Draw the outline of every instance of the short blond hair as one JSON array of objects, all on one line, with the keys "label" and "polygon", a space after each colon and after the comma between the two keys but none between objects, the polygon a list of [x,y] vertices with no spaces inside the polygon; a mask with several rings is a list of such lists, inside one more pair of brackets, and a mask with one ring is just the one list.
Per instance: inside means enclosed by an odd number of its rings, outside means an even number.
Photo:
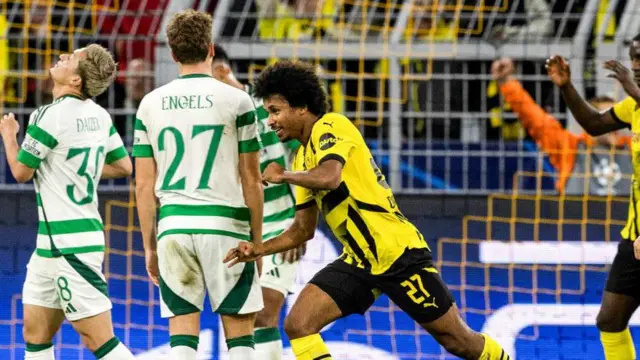
[{"label": "short blond hair", "polygon": [[97,44],[91,44],[84,49],[86,56],[79,61],[77,71],[82,80],[81,91],[84,97],[88,98],[97,96],[103,93],[111,84],[116,77],[117,69],[117,64],[114,60],[112,54],[105,48]]}]

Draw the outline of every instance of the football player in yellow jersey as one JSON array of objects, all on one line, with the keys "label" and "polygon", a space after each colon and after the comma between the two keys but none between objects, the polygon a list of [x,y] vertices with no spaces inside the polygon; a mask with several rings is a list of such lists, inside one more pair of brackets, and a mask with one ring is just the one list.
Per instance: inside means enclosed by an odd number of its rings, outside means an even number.
[{"label": "football player in yellow jersey", "polygon": [[636,358],[634,346],[628,326],[629,320],[640,304],[640,243],[638,239],[640,235],[640,202],[640,73],[640,33],[633,40],[629,47],[629,54],[632,65],[632,72],[616,60],[611,60],[604,63],[604,67],[613,72],[607,76],[618,80],[628,96],[608,111],[598,112],[581,97],[571,82],[570,68],[566,60],[558,56],[548,58],[546,67],[550,78],[559,88],[568,107],[581,126],[592,136],[597,136],[624,128],[630,128],[633,133],[632,144],[632,157],[634,165],[628,220],[621,233],[623,239],[620,243],[607,280],[600,310],[597,316],[597,326],[600,332],[606,360],[631,360]]},{"label": "football player in yellow jersey", "polygon": [[505,360],[510,358],[491,337],[472,331],[461,319],[452,296],[433,265],[431,253],[423,236],[400,212],[391,190],[357,128],[345,117],[336,113],[327,113],[327,96],[312,65],[301,62],[280,61],[266,68],[254,82],[254,96],[262,98],[269,115],[268,123],[282,142],[294,138],[303,144],[296,154],[292,172],[272,162],[264,171],[262,180],[272,184],[287,183],[296,185],[296,211],[294,223],[282,234],[268,242],[254,246],[248,242],[230,250],[225,260],[232,265],[298,247],[314,235],[319,211],[344,247],[343,255],[318,273],[302,291],[285,321],[285,328],[297,360],[332,359],[319,333],[322,328],[338,319],[355,313],[364,314],[379,294],[384,293],[428,332],[451,353],[465,359]]}]

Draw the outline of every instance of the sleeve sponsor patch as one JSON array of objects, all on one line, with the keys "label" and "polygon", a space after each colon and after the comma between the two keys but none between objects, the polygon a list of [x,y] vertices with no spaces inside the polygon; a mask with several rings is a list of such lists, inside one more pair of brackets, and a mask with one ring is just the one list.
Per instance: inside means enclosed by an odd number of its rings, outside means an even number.
[{"label": "sleeve sponsor patch", "polygon": [[29,136],[27,136],[23,142],[21,146],[22,149],[27,152],[39,158],[41,157],[42,153],[39,149],[42,145],[36,140]]},{"label": "sleeve sponsor patch", "polygon": [[333,147],[336,143],[342,140],[341,138],[337,137],[332,134],[327,132],[320,136],[319,141],[319,148],[324,151],[329,149]]}]

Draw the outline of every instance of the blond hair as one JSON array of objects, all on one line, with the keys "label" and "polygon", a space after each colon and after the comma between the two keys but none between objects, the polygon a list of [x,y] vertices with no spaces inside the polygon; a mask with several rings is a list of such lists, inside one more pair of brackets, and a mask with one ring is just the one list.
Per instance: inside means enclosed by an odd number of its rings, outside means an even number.
[{"label": "blond hair", "polygon": [[91,44],[84,49],[86,56],[78,62],[78,67],[77,71],[82,80],[81,91],[84,97],[88,98],[97,96],[103,93],[111,84],[115,78],[117,71],[117,64],[114,60],[110,52],[98,44]]},{"label": "blond hair", "polygon": [[180,64],[196,64],[205,61],[209,54],[209,50],[212,40],[212,16],[206,13],[188,9],[174,15],[169,22],[166,29],[168,43],[175,58]]}]

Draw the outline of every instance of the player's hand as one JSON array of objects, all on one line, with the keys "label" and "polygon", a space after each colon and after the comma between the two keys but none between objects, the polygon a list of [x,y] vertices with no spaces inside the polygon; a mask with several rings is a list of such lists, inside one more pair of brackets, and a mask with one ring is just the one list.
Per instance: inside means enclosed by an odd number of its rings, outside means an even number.
[{"label": "player's hand", "polygon": [[293,263],[299,260],[306,252],[306,243],[303,243],[300,247],[292,249],[291,249],[280,254],[280,255],[284,261],[291,263]]},{"label": "player's hand", "polygon": [[9,113],[8,115],[4,115],[0,123],[0,135],[4,138],[15,138],[19,131],[20,127],[19,123],[17,122],[13,113]]},{"label": "player's hand", "polygon": [[640,235],[633,243],[634,253],[636,260],[640,260]]},{"label": "player's hand", "polygon": [[260,245],[256,245],[250,242],[241,242],[237,247],[229,250],[229,251],[223,260],[224,263],[229,263],[227,267],[231,267],[238,263],[243,262],[248,262],[255,261],[262,256],[259,249]]},{"label": "player's hand", "polygon": [[145,251],[145,255],[146,269],[149,277],[152,282],[157,286],[159,285],[159,272],[157,252],[155,251]]},{"label": "player's hand", "polygon": [[263,183],[279,184],[283,182],[283,176],[285,168],[275,162],[271,162],[265,169],[262,175],[262,179]]},{"label": "player's hand", "polygon": [[491,70],[491,74],[493,79],[500,83],[503,83],[509,80],[513,75],[515,68],[512,59],[508,58],[500,58],[502,59],[496,60],[492,63]]},{"label": "player's hand", "polygon": [[607,77],[616,79],[620,83],[627,94],[632,97],[636,98],[640,97],[640,89],[634,79],[634,75],[631,70],[626,67],[617,60],[609,60],[604,63],[603,67],[611,72]]},{"label": "player's hand", "polygon": [[561,87],[565,86],[570,82],[571,76],[570,68],[569,64],[562,56],[555,55],[546,60],[546,66],[547,72],[551,80],[556,86]]}]

